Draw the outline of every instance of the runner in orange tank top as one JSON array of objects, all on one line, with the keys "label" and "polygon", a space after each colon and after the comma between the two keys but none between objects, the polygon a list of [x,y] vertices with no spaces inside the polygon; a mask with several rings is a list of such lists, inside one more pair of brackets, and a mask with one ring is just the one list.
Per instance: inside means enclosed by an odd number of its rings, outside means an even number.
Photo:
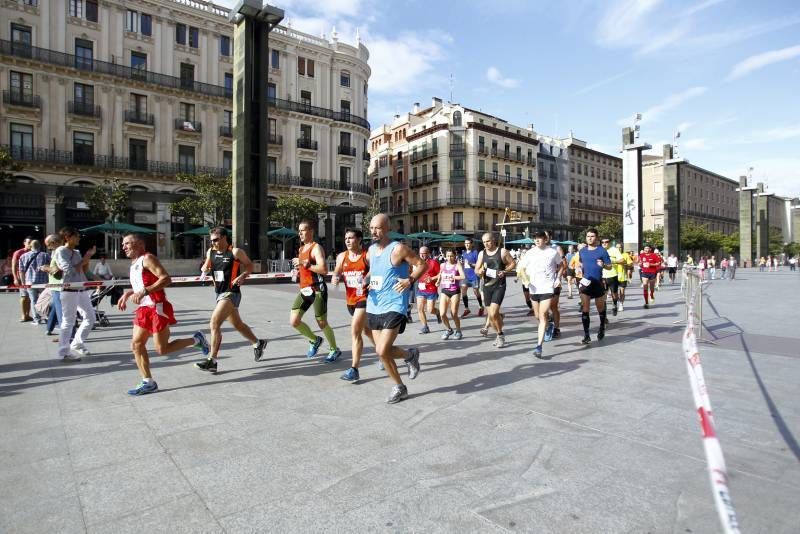
[{"label": "runner in orange tank top", "polygon": [[298,332],[309,340],[310,345],[306,355],[309,359],[315,357],[323,340],[321,336],[316,336],[308,325],[302,321],[303,314],[313,305],[316,319],[318,324],[329,344],[330,348],[328,355],[325,359],[325,363],[333,363],[340,357],[341,353],[336,343],[334,332],[327,321],[327,305],[328,295],[324,277],[327,273],[324,251],[320,245],[314,241],[314,223],[308,219],[301,221],[298,227],[298,232],[301,243],[298,257],[292,258],[292,264],[298,275],[300,291],[293,304],[290,316],[290,323]]},{"label": "runner in orange tank top", "polygon": [[369,269],[366,251],[362,249],[362,232],[357,229],[348,229],[345,233],[345,242],[347,250],[338,255],[333,275],[333,286],[337,288],[342,277],[345,284],[347,308],[353,319],[351,324],[352,346],[352,366],[339,378],[356,384],[359,380],[359,366],[363,348],[362,332],[375,345],[371,330],[366,325],[366,304],[368,289],[367,277]]}]

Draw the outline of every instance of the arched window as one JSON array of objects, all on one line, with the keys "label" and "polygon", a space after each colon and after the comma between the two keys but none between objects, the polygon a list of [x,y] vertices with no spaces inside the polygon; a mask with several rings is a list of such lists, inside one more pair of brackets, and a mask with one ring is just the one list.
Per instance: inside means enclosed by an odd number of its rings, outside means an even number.
[{"label": "arched window", "polygon": [[455,111],[453,114],[453,118],[452,123],[453,121],[453,126],[461,126],[462,124],[462,115],[460,111]]}]

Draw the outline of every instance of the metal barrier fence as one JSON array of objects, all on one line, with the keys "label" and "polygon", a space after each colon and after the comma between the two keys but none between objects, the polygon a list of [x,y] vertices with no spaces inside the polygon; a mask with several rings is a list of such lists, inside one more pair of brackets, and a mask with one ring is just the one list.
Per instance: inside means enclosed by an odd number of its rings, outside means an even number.
[{"label": "metal barrier fence", "polygon": [[[681,290],[684,301],[684,308],[682,312],[682,318],[673,324],[687,324],[692,326],[698,341],[714,344],[717,344],[711,340],[703,337],[703,331],[704,327],[703,318],[704,290],[711,282],[700,278],[698,270],[695,266],[683,266],[681,273]],[[694,310],[694,314],[689,313],[690,308]]]}]

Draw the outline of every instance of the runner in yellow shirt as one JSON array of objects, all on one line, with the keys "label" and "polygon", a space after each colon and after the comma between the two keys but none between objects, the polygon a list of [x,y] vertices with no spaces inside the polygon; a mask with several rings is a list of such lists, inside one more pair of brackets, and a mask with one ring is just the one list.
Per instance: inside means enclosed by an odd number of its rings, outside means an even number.
[{"label": "runner in yellow shirt", "polygon": [[634,261],[632,257],[628,252],[624,252],[621,243],[617,243],[616,247],[622,257],[623,261],[622,263],[615,266],[617,268],[619,288],[618,307],[620,312],[624,310],[625,293],[628,282],[628,273],[631,272]]}]

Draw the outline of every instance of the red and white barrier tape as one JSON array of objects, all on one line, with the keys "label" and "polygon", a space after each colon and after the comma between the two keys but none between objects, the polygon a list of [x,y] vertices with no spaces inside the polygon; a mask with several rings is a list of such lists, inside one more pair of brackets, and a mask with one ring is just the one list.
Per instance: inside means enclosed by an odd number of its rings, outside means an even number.
[{"label": "red and white barrier tape", "polygon": [[[112,279],[114,280],[80,282],[72,283],[50,284],[14,285],[0,286],[0,290],[8,290],[24,288],[41,289],[49,288],[72,289],[90,289],[100,287],[108,287],[112,286],[129,287],[131,282],[127,279]],[[214,280],[209,276],[202,278],[199,275],[195,276],[171,276],[171,285],[175,284],[206,281],[204,282],[211,282]],[[247,280],[260,279],[285,279],[293,277],[291,272],[284,273],[265,273],[251,274]]]},{"label": "red and white barrier tape", "polygon": [[694,330],[695,314],[693,293],[688,300],[688,319],[683,338],[683,349],[686,360],[687,370],[702,433],[704,447],[714,499],[724,533],[736,534],[740,532],[735,510],[728,486],[727,471],[721,446],[717,437],[707,387],[705,382]]}]

